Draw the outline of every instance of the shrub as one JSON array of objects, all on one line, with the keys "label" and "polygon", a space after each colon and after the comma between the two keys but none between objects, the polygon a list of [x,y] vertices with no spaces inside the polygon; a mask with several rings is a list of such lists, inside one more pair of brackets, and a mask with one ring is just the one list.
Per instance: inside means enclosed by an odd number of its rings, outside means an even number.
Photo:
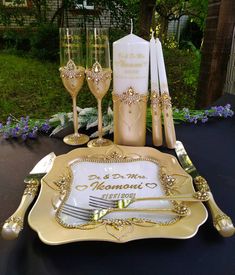
[{"label": "shrub", "polygon": [[172,98],[173,105],[179,108],[187,107],[192,109],[195,108],[195,98],[197,87],[199,71],[200,61],[200,52],[198,51],[181,50],[176,48],[170,49],[164,48],[165,61],[169,87]]},{"label": "shrub", "polygon": [[35,57],[44,60],[54,61],[58,62],[59,54],[59,34],[58,27],[57,27],[53,25],[45,24],[36,28],[32,34],[30,38],[31,48],[31,54]]},{"label": "shrub", "polygon": [[10,50],[14,49],[17,52],[28,52],[30,49],[30,30],[26,28],[22,29],[7,29],[1,32],[0,36],[1,44],[2,44],[1,48],[6,50]]}]

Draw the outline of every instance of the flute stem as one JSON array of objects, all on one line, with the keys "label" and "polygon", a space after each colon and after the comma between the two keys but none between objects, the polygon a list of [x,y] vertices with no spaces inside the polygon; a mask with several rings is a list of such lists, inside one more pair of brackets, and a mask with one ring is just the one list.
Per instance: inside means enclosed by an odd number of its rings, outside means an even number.
[{"label": "flute stem", "polygon": [[102,131],[102,99],[98,99],[98,133],[99,139],[102,139],[102,134],[103,136]]},{"label": "flute stem", "polygon": [[78,120],[77,107],[76,100],[76,96],[74,96],[72,97],[73,103],[73,119],[74,129],[74,133],[77,137],[78,135]]}]

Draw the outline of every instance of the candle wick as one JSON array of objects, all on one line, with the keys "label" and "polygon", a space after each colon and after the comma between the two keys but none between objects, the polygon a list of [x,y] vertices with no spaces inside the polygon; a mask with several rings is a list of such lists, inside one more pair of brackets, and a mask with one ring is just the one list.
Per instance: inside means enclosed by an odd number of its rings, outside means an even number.
[{"label": "candle wick", "polygon": [[94,48],[95,52],[95,62],[97,62],[97,30],[98,29],[94,28],[94,36],[95,40],[94,38],[95,42],[94,40],[95,44],[95,50]]},{"label": "candle wick", "polygon": [[70,60],[71,59],[70,48],[70,39],[69,30],[70,29],[66,28],[66,34],[67,40],[68,54],[68,59]]},{"label": "candle wick", "polygon": [[133,20],[131,18],[131,30],[130,32],[132,35],[133,31]]},{"label": "candle wick", "polygon": [[154,38],[154,31],[152,29],[151,38]]}]

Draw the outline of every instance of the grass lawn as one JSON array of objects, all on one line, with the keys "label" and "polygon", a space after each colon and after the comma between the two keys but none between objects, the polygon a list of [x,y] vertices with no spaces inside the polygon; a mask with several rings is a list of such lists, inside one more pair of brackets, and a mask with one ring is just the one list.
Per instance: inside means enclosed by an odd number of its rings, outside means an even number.
[{"label": "grass lawn", "polygon": [[[17,117],[28,115],[33,118],[46,118],[58,112],[65,112],[72,111],[72,103],[70,96],[63,86],[60,78],[57,64],[53,64],[48,62],[41,62],[37,60],[8,54],[0,53],[0,62],[1,66],[0,77],[0,121],[5,121],[9,114],[11,114]],[[78,105],[82,107],[94,106],[96,102],[93,96],[85,86],[80,92],[78,96]]]},{"label": "grass lawn", "polygon": [[[69,94],[65,89],[60,78],[58,68],[58,64],[47,62],[43,62],[39,60],[12,54],[4,52],[0,52],[0,62],[1,66],[0,75],[0,122],[5,122],[6,118],[11,114],[18,118],[22,116],[29,116],[32,118],[48,118],[52,115],[59,112],[67,112],[72,111],[72,101]],[[164,51],[170,92],[172,97],[173,106],[180,108],[185,107],[194,108],[195,104],[195,95],[196,91],[195,84],[195,77],[197,77],[197,70],[198,64],[195,65],[195,61],[194,56],[190,53],[176,49],[171,50]],[[78,96],[77,105],[83,108],[86,107],[96,106],[96,100],[87,87],[85,82]],[[103,100],[103,110],[110,104],[112,103],[110,90]]]}]

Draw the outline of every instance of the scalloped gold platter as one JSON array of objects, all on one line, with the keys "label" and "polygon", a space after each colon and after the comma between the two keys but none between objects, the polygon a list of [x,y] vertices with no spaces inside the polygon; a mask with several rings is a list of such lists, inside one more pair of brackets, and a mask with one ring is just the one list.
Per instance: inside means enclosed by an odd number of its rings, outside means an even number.
[{"label": "scalloped gold platter", "polygon": [[[192,178],[182,169],[175,157],[152,148],[146,147],[133,147],[112,145],[107,147],[99,148],[81,148],[73,150],[66,154],[56,157],[51,171],[42,179],[40,192],[37,200],[29,214],[28,219],[29,224],[38,234],[43,243],[55,245],[79,241],[106,241],[122,243],[133,240],[148,238],[164,238],[185,239],[193,237],[197,232],[199,227],[205,222],[208,216],[206,208],[201,202],[180,202],[190,209],[190,215],[182,216],[169,212],[139,212],[138,209],[148,208],[155,209],[170,209],[179,202],[166,200],[148,201],[136,201],[128,206],[128,212],[117,211],[110,213],[96,221],[84,217],[84,211],[95,209],[90,203],[91,198],[100,198],[106,200],[116,200],[137,198],[181,195],[195,192],[192,182]],[[65,210],[67,206],[78,209],[74,216],[74,209],[71,213]]]}]

